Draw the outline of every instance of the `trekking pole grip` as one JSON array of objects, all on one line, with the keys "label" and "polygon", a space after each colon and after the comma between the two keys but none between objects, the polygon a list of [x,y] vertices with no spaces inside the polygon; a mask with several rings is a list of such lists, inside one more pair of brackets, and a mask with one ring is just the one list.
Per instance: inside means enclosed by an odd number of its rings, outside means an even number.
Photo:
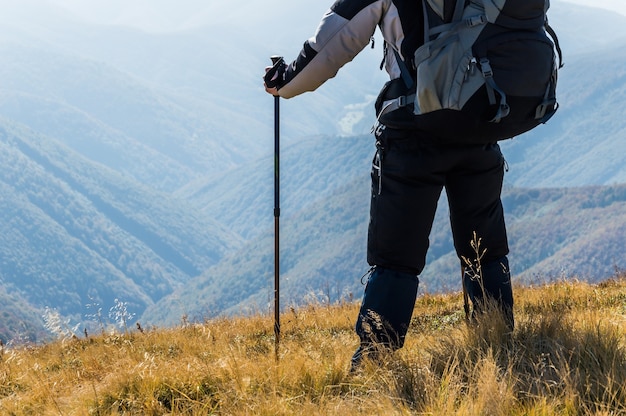
[{"label": "trekking pole grip", "polygon": [[[264,77],[264,80],[267,87],[272,88],[279,86],[282,82],[282,76],[284,73],[284,58],[281,56],[275,55],[270,57],[273,65],[267,72]],[[273,79],[276,74],[279,75],[274,79]]]}]

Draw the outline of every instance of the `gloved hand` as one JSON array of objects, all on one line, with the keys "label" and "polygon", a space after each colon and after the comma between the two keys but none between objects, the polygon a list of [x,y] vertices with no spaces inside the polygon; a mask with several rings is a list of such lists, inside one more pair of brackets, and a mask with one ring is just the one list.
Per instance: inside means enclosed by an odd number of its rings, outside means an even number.
[{"label": "gloved hand", "polygon": [[274,96],[278,96],[278,90],[284,83],[285,79],[285,75],[287,67],[282,57],[271,57],[274,64],[273,66],[265,68],[264,82],[265,90],[270,94]]}]

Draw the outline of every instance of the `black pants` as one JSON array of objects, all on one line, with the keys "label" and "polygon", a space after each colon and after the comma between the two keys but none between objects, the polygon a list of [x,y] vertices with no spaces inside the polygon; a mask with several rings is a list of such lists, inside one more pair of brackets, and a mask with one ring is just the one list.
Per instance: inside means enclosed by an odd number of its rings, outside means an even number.
[{"label": "black pants", "polygon": [[355,329],[362,343],[353,358],[353,365],[357,365],[365,352],[375,344],[382,344],[394,350],[402,347],[410,322],[419,283],[418,276],[424,268],[430,233],[441,191],[446,189],[450,211],[450,218],[455,248],[459,258],[476,259],[475,251],[471,244],[475,236],[481,239],[481,248],[487,250],[481,259],[482,279],[479,283],[471,273],[464,276],[464,284],[476,312],[482,309],[483,300],[491,298],[498,302],[511,329],[513,328],[513,298],[507,258],[508,246],[502,205],[500,200],[505,161],[497,144],[441,146],[426,141],[416,133],[387,129],[378,135],[377,149],[372,168],[372,195],[368,242],[368,263],[376,268],[368,280]]},{"label": "black pants", "polygon": [[482,260],[485,264],[508,255],[508,245],[503,210],[500,198],[505,162],[498,144],[478,145],[451,145],[439,146],[428,142],[414,132],[386,129],[378,136],[377,149],[372,170],[372,193],[368,242],[368,264],[417,275],[423,271],[429,243],[429,236],[441,191],[445,188],[447,194],[454,245],[458,256],[472,259],[476,257],[471,245],[474,234],[481,239],[481,247],[487,250]]}]

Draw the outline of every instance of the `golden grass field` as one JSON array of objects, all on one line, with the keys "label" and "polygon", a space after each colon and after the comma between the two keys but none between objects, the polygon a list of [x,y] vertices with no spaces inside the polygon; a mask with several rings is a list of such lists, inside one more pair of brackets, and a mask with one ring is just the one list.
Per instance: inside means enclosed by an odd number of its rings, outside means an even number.
[{"label": "golden grass field", "polygon": [[367,365],[361,373],[349,375],[349,361],[358,341],[353,328],[359,304],[312,305],[282,314],[282,336],[276,361],[272,315],[210,320],[200,324],[183,324],[171,329],[152,328],[121,334],[106,334],[60,340],[44,345],[3,348],[0,358],[0,415],[490,415],[626,415],[626,274],[594,286],[573,279],[534,287],[515,287],[516,330],[507,334],[502,323],[485,320],[469,327],[465,322],[461,294],[419,297],[405,346],[380,366]]}]

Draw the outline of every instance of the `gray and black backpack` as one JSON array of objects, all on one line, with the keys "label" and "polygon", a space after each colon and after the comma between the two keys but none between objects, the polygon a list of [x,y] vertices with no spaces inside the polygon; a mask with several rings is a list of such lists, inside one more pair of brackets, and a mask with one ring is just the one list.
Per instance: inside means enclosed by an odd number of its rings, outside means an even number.
[{"label": "gray and black backpack", "polygon": [[[417,128],[431,133],[442,140],[468,142],[491,142],[514,137],[548,121],[557,110],[556,92],[557,72],[562,65],[562,56],[556,35],[547,22],[548,0],[423,0],[424,24],[424,44],[416,50],[412,62],[403,62],[395,49],[395,55],[402,70],[402,78],[408,94],[378,104],[379,121],[385,125],[385,114],[403,107],[412,108],[413,122]],[[451,19],[445,17],[444,5],[453,14]]]}]

